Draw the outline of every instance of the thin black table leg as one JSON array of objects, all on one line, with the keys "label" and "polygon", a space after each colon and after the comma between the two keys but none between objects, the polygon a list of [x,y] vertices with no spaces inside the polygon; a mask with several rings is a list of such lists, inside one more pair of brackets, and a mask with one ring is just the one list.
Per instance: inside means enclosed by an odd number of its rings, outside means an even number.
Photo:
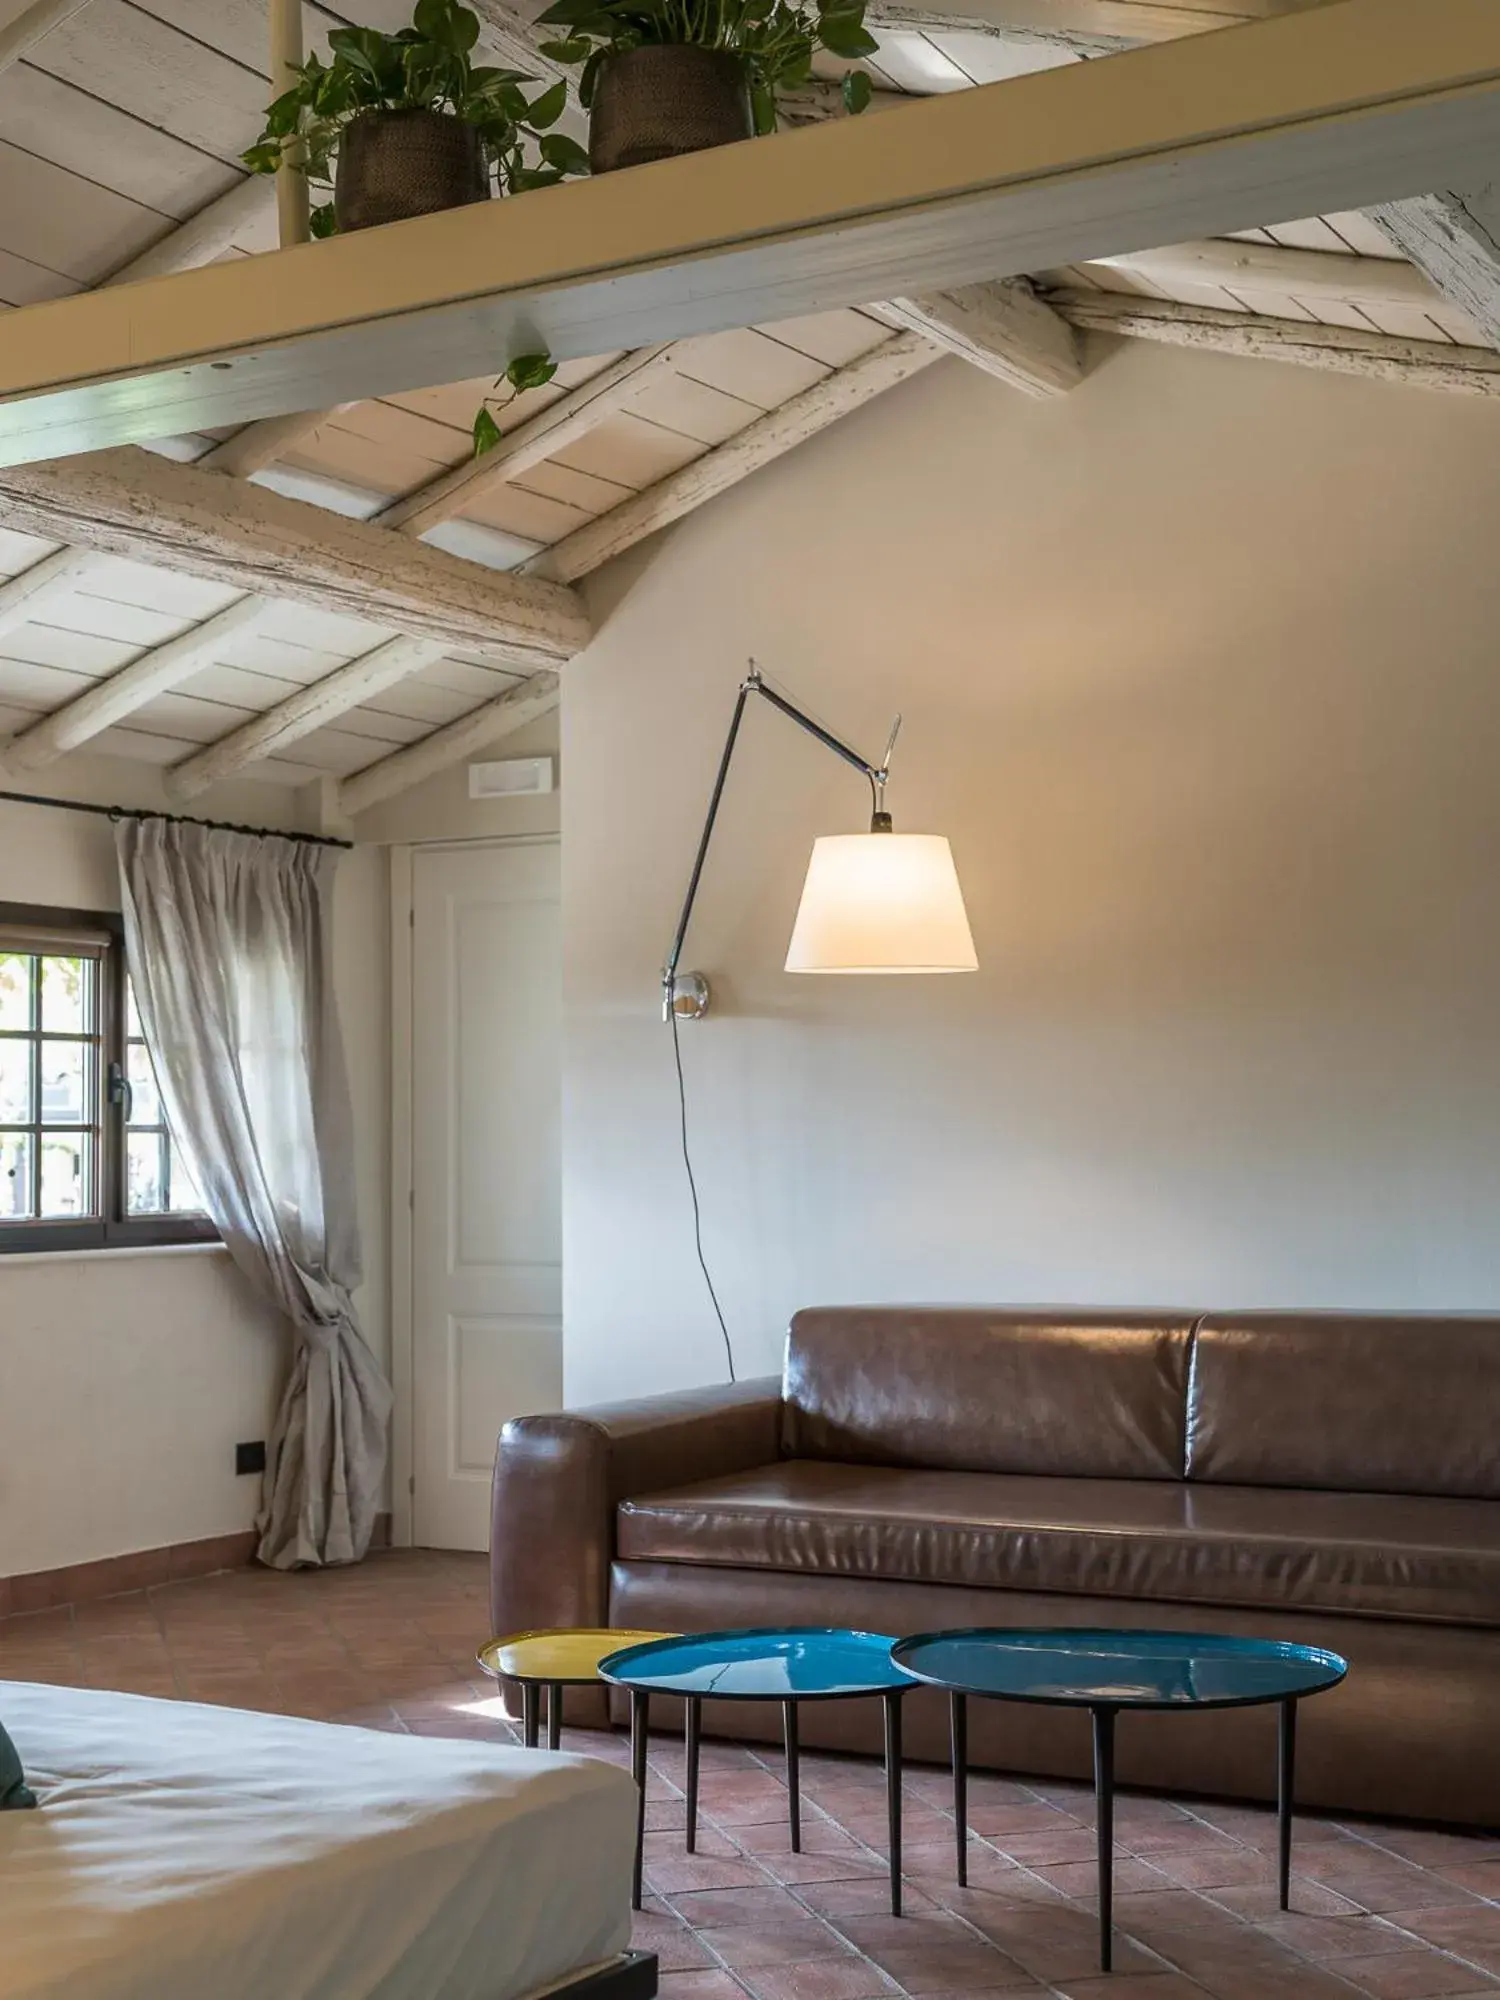
[{"label": "thin black table leg", "polygon": [[1295,1697],[1287,1697],[1280,1704],[1278,1743],[1278,1880],[1280,1909],[1290,1909],[1290,1887],[1294,1791],[1297,1702]]},{"label": "thin black table leg", "polygon": [[789,1802],[789,1827],[791,1852],[801,1852],[800,1770],[797,1706],[795,1699],[786,1699],[783,1704],[784,1736],[787,1782]]},{"label": "thin black table leg", "polygon": [[538,1684],[529,1681],[521,1683],[523,1740],[524,1748],[537,1749],[539,1740],[541,1690]]},{"label": "thin black table leg", "polygon": [[1112,1923],[1115,1709],[1097,1706],[1092,1712],[1098,1855],[1098,1883],[1101,1969],[1107,1973],[1112,1969]]},{"label": "thin black table leg", "polygon": [[551,1752],[560,1749],[563,1693],[562,1687],[558,1682],[548,1683],[547,1710],[547,1747]]},{"label": "thin black table leg", "polygon": [[643,1873],[649,1713],[649,1695],[641,1689],[631,1689],[631,1740],[632,1774],[637,1786],[637,1833],[632,1886],[632,1907],[638,1911],[642,1908]]},{"label": "thin black table leg", "polygon": [[701,1720],[701,1701],[695,1697],[688,1697],[685,1703],[685,1750],[686,1772],[685,1782],[686,1802],[685,1847],[688,1854],[696,1852],[697,1823],[698,1819]]},{"label": "thin black table leg", "polygon": [[957,1882],[962,1888],[967,1885],[967,1697],[957,1690],[950,1692],[950,1723],[954,1812],[956,1827]]},{"label": "thin black table leg", "polygon": [[888,1829],[891,1912],[894,1916],[902,1915],[901,1860],[902,1818],[902,1692],[890,1690],[883,1695],[888,1817]]}]

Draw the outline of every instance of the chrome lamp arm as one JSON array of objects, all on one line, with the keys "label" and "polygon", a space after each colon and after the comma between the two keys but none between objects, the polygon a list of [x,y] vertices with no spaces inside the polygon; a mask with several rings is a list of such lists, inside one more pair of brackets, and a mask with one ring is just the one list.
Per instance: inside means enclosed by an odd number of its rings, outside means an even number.
[{"label": "chrome lamp arm", "polygon": [[766,684],[753,662],[740,687],[718,767],[679,919],[662,974],[663,1020],[700,1018],[708,1009],[710,995],[707,979],[701,974],[679,972],[685,941],[749,697],[756,694],[863,775],[870,784],[872,801],[871,832],[891,832],[892,820],[883,803],[890,763],[902,720],[897,715],[880,765],[874,765]]}]

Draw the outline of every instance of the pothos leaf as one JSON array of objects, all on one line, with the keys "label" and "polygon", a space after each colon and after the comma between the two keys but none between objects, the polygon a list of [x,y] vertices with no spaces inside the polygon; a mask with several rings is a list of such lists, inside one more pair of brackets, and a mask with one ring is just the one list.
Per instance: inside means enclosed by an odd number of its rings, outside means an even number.
[{"label": "pothos leaf", "polygon": [[872,99],[872,84],[868,72],[851,70],[844,75],[841,86],[841,93],[846,111],[852,115],[862,112],[868,107]]},{"label": "pothos leaf", "polygon": [[502,434],[495,418],[488,405],[481,405],[474,418],[472,429],[474,457],[481,457],[501,443]]},{"label": "pothos leaf", "polygon": [[548,353],[539,353],[518,357],[510,362],[505,371],[505,379],[518,394],[544,386],[552,380],[557,371],[557,365]]},{"label": "pothos leaf", "polygon": [[559,79],[556,83],[530,104],[525,113],[525,122],[534,129],[541,130],[554,124],[566,107],[567,87],[565,80]]},{"label": "pothos leaf", "polygon": [[309,219],[311,237],[316,240],[326,239],[337,233],[338,226],[335,210],[332,202],[312,208]]}]

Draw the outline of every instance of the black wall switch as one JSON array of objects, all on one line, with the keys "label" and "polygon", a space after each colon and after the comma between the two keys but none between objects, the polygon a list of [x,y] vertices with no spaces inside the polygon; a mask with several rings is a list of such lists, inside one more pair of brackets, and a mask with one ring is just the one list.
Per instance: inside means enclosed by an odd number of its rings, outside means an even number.
[{"label": "black wall switch", "polygon": [[240,1442],[235,1446],[235,1471],[237,1476],[265,1473],[266,1465],[266,1445],[264,1441]]}]

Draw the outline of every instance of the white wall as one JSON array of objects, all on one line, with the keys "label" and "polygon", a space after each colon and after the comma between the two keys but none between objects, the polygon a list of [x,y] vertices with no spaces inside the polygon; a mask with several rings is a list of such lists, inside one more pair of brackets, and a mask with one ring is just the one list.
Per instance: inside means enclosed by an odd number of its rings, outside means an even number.
[{"label": "white wall", "polygon": [[798,981],[779,970],[811,837],[862,825],[862,783],[769,710],[750,718],[686,959],[715,977],[715,1014],[682,1032],[707,1241],[745,1373],[775,1368],[786,1316],[804,1302],[895,1299],[1494,1307],[1500,1299],[1500,784],[1496,784],[1500,411],[1477,401],[1129,345],[1067,400],[1033,404],[953,362],[941,364],[615,567],[595,594],[603,633],[566,677],[564,841],[567,1017],[565,1227],[568,1396],[574,1402],[723,1377],[721,1354],[694,1264],[658,978],[738,676],[748,653],[855,744],[877,752],[895,708],[908,718],[890,798],[899,825],[951,834],[983,964],[977,978]]},{"label": "white wall", "polygon": [[[266,1436],[288,1346],[281,1316],[261,1304],[222,1248],[0,1258],[0,1577],[237,1532],[252,1525],[261,1482],[233,1475],[233,1443]],[[335,911],[336,973],[354,1096],[367,1281],[356,1302],[376,1351],[388,1353],[385,1275],[387,1049],[385,856],[358,849],[342,862]],[[0,900],[102,909],[119,907],[111,828],[105,819],[0,803]],[[154,772],[111,758],[78,758],[48,773],[47,792],[148,807],[164,803]],[[212,811],[254,823],[297,826],[299,802],[275,788],[245,784],[214,793]]]}]

